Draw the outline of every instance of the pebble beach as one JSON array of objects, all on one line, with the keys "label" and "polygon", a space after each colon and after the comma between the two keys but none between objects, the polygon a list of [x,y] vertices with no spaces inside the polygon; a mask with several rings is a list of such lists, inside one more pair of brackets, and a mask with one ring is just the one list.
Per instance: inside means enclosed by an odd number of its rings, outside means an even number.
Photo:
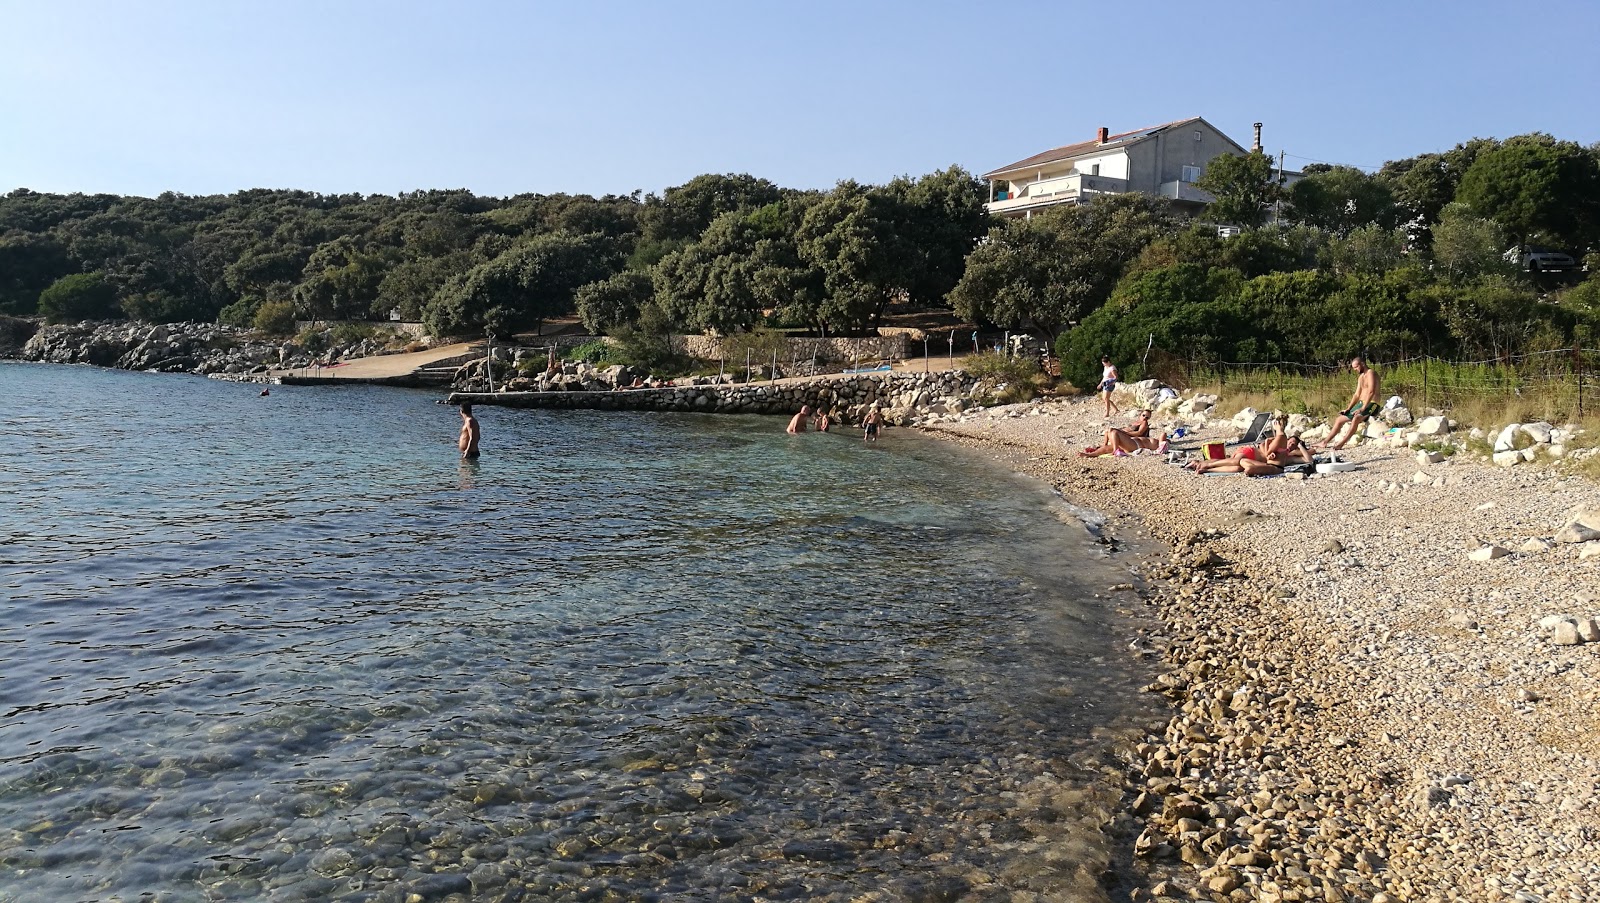
[{"label": "pebble beach", "polygon": [[[1133,557],[1138,580],[1106,590],[1135,595],[1149,617],[1128,650],[1161,666],[1160,678],[1144,689],[1169,701],[1171,721],[1132,744],[1126,793],[1131,899],[1306,901],[1600,901],[1600,642],[1587,642],[1600,615],[1600,555],[1562,529],[1600,502],[1594,483],[1539,467],[1493,467],[1462,455],[1424,465],[1415,451],[1371,442],[1344,450],[1355,471],[1305,477],[1198,476],[1155,456],[1077,458],[1107,424],[1098,400],[1045,400],[949,416],[922,427],[1053,485],[1068,500],[1107,515],[1106,541]],[[1233,439],[1228,421],[1213,421],[1200,440]]]}]

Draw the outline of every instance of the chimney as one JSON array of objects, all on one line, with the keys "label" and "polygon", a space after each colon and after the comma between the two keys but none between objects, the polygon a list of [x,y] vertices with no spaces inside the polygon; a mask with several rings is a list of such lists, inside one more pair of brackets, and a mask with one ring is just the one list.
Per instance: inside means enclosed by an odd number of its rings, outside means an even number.
[{"label": "chimney", "polygon": [[1254,132],[1254,142],[1252,148],[1252,153],[1260,153],[1263,151],[1262,138],[1262,127],[1263,123],[1257,122],[1253,124]]},{"label": "chimney", "polygon": [[1097,136],[1097,140],[1099,144],[1103,144],[1107,143],[1109,136],[1109,132],[1108,127],[1103,126],[1098,129]]}]

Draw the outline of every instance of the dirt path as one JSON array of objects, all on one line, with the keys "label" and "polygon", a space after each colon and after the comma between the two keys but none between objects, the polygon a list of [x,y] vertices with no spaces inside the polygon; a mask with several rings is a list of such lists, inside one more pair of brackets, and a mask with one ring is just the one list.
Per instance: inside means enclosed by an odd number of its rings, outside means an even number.
[{"label": "dirt path", "polygon": [[374,356],[357,359],[333,368],[303,368],[290,371],[277,371],[274,375],[292,374],[298,376],[316,375],[327,378],[376,379],[404,376],[422,367],[465,354],[481,343],[457,343],[418,352]]}]

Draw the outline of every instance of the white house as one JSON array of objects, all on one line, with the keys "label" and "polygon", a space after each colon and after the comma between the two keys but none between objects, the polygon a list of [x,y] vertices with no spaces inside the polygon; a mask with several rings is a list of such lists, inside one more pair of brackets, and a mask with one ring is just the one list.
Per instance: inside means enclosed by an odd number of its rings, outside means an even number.
[{"label": "white house", "polygon": [[[1134,192],[1166,198],[1197,209],[1215,198],[1194,186],[1209,162],[1222,154],[1245,155],[1248,151],[1202,118],[1193,118],[1113,135],[1103,126],[1094,140],[1048,150],[985,174],[990,186],[989,213],[1018,217],[1059,204],[1077,204],[1098,195]],[[1280,172],[1283,185],[1299,179],[1300,173]],[[1255,123],[1255,150],[1260,150],[1261,123]]]}]

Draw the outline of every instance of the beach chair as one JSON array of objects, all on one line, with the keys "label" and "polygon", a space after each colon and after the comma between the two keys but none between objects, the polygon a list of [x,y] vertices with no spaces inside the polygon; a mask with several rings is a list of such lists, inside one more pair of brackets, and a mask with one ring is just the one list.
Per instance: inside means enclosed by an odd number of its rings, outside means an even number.
[{"label": "beach chair", "polygon": [[1242,436],[1237,440],[1226,444],[1229,448],[1254,443],[1260,440],[1261,436],[1271,419],[1271,412],[1265,412],[1257,414]]}]

